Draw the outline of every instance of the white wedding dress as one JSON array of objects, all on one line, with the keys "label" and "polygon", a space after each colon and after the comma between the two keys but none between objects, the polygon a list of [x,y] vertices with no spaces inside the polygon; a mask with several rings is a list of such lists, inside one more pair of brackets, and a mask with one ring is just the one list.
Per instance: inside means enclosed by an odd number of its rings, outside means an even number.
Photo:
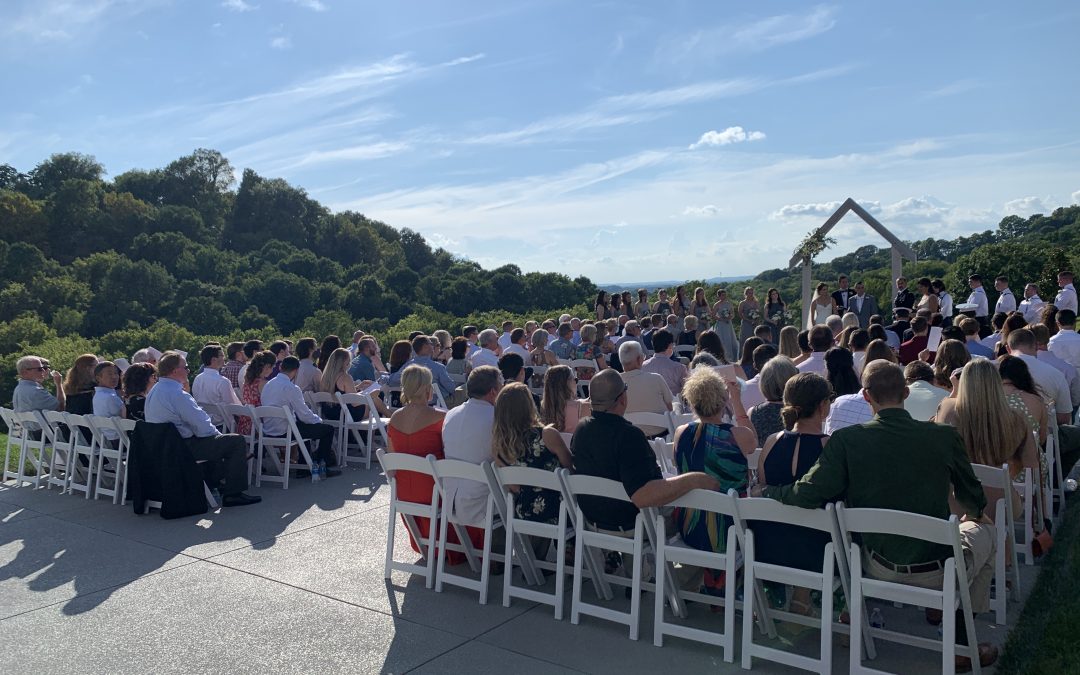
[{"label": "white wedding dress", "polygon": [[832,305],[822,305],[816,302],[813,302],[813,321],[814,325],[825,325],[828,317],[832,315]]}]

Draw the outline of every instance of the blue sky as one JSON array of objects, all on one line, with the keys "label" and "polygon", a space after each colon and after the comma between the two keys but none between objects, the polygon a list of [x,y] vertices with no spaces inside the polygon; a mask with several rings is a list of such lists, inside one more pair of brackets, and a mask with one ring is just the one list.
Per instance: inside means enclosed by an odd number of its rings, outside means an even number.
[{"label": "blue sky", "polygon": [[[1042,212],[1080,200],[1080,101],[1076,79],[1079,8],[1072,2],[894,3],[568,2],[347,2],[343,0],[9,0],[0,5],[0,160],[25,171],[51,153],[72,150],[94,154],[113,176],[128,169],[157,167],[200,146],[222,150],[237,168],[285,178],[335,210],[348,209],[423,233],[431,242],[490,266],[513,262],[525,270],[560,271],[604,282],[747,274],[784,265],[797,241],[851,195],[902,238],[949,237],[994,226],[1003,215]],[[866,228],[846,221],[837,228],[837,255],[877,240]]]}]

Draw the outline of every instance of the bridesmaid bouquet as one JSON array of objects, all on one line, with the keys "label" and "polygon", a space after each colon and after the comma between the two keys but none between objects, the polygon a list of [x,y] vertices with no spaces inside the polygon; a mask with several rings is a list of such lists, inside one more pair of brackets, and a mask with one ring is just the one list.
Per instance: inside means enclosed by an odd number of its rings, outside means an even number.
[{"label": "bridesmaid bouquet", "polygon": [[730,321],[732,317],[732,313],[730,309],[726,308],[722,308],[718,314],[718,318],[726,321]]},{"label": "bridesmaid bouquet", "polygon": [[750,309],[747,313],[748,318],[752,321],[757,321],[761,317],[761,313],[756,309]]},{"label": "bridesmaid bouquet", "polygon": [[770,316],[770,321],[777,324],[781,322],[784,317],[784,312],[776,312]]}]

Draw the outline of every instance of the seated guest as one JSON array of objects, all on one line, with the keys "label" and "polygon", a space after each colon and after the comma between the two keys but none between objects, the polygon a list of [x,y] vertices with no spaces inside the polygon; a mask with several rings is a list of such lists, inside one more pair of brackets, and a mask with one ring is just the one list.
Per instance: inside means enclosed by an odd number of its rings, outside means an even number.
[{"label": "seated guest", "polygon": [[1047,346],[1049,339],[1049,332],[1043,324],[1036,324],[1029,328],[1035,338],[1037,345],[1036,357],[1039,361],[1044,362],[1054,367],[1064,375],[1069,388],[1074,411],[1080,406],[1080,372],[1070,364],[1047,350]]},{"label": "seated guest", "polygon": [[896,354],[884,341],[875,339],[871,341],[866,350],[866,354],[864,358],[864,370],[865,368],[865,363],[875,360],[885,360],[894,363],[898,363],[898,359]]},{"label": "seated guest", "polygon": [[[264,386],[261,393],[262,405],[282,407],[291,411],[295,418],[296,427],[302,438],[317,440],[317,448],[310,454],[313,461],[326,463],[325,477],[339,476],[341,471],[335,468],[336,456],[331,447],[335,428],[322,423],[322,419],[309,408],[299,387],[294,383],[299,371],[299,361],[296,357],[288,356],[280,361],[279,366],[280,372]],[[282,419],[269,418],[262,421],[263,433],[270,436],[281,437],[287,433],[287,422]]]},{"label": "seated guest", "polygon": [[[241,393],[242,404],[257,407],[263,405],[261,397],[262,391],[265,385],[269,380],[276,364],[276,356],[268,350],[255,353],[253,357],[249,360],[245,372],[244,381]],[[251,434],[251,419],[246,417],[237,417],[237,433],[244,435]]]},{"label": "seated guest", "polygon": [[762,447],[769,436],[779,432],[785,428],[782,417],[783,397],[787,382],[799,374],[797,368],[791,360],[786,357],[776,357],[765,363],[759,375],[758,388],[764,401],[752,406],[747,413],[758,440],[758,447]]},{"label": "seated guest", "polygon": [[467,358],[471,359],[472,355],[481,349],[477,343],[479,331],[476,326],[468,325],[463,327],[462,331],[462,335],[467,341],[469,345],[467,356]]},{"label": "seated guest", "polygon": [[[643,350],[640,344],[632,340],[619,345],[619,357],[623,367],[622,378],[627,387],[625,413],[647,412],[665,414],[672,410],[673,398],[669,387],[661,376],[640,370],[644,360]],[[651,425],[641,425],[642,430],[650,437],[665,433],[665,428]]]},{"label": "seated guest", "polygon": [[[495,463],[499,466],[522,466],[549,471],[572,467],[572,458],[558,428],[552,425],[542,425],[538,417],[531,392],[524,384],[513,382],[503,387],[496,398],[491,442]],[[515,501],[515,511],[518,518],[543,523],[558,524],[562,497],[556,491],[534,487],[506,486],[519,495]]]},{"label": "seated guest", "polygon": [[631,319],[627,321],[624,327],[623,336],[619,339],[618,344],[621,344],[628,341],[634,341],[641,345],[644,352],[644,343],[641,336],[642,330],[639,322]]},{"label": "seated guest", "polygon": [[1080,367],[1080,335],[1076,330],[1076,313],[1070,309],[1063,309],[1058,311],[1055,318],[1058,328],[1058,332],[1048,340],[1048,347],[1049,351],[1075,368]]},{"label": "seated guest", "polygon": [[128,418],[135,420],[145,420],[144,412],[146,397],[151,389],[157,383],[157,376],[156,369],[149,364],[132,364],[123,374],[123,388],[125,399],[125,405]]},{"label": "seated guest", "polygon": [[503,354],[513,353],[519,355],[523,359],[529,359],[529,350],[527,346],[528,339],[524,329],[520,328],[516,328],[511,332],[509,343],[503,349]]},{"label": "seated guest", "polygon": [[[980,343],[996,354],[998,345],[1002,339],[1002,333],[1008,314],[997,312],[991,318],[991,325],[993,332],[988,336],[980,340]],[[1026,321],[1032,322],[1035,318],[1029,319],[1025,318]]]},{"label": "seated guest", "polygon": [[907,365],[905,369],[905,380],[910,393],[904,402],[904,407],[912,418],[918,421],[931,421],[936,414],[941,401],[949,396],[950,390],[937,385],[933,367],[921,360],[916,360]]},{"label": "seated guest", "polygon": [[[467,401],[446,413],[443,424],[442,439],[446,459],[456,459],[478,464],[492,459],[492,430],[494,422],[494,404],[504,382],[498,368],[483,365],[474,368],[470,373],[466,385]],[[443,508],[451,508],[460,522],[481,524],[486,516],[489,489],[487,485],[463,479],[447,479],[445,483],[446,497]]]},{"label": "seated guest", "polygon": [[825,324],[832,335],[833,343],[839,337],[845,327],[844,323],[841,317],[835,314],[827,317]]},{"label": "seated guest", "polygon": [[224,475],[222,506],[229,507],[260,503],[261,497],[247,495],[243,492],[248,486],[247,444],[242,436],[235,434],[221,434],[212,423],[209,417],[183,388],[187,381],[188,371],[186,359],[178,352],[166,352],[158,363],[158,383],[150,389],[145,401],[145,420],[149,423],[170,423],[174,425],[196,461],[206,461],[212,465],[213,475]]},{"label": "seated guest", "polygon": [[1030,430],[1037,436],[1040,446],[1045,444],[1049,427],[1048,408],[1037,387],[1025,362],[1013,356],[1003,356],[998,361],[998,374],[1001,379],[1008,405],[1022,414],[1027,422]]},{"label": "seated guest", "polygon": [[225,349],[226,353],[227,359],[221,370],[221,375],[225,377],[229,382],[231,387],[235,389],[240,388],[240,372],[248,357],[243,352],[244,343],[240,342],[230,342]]},{"label": "seated guest", "polygon": [[848,347],[852,354],[854,369],[857,375],[860,374],[865,364],[866,350],[871,340],[869,331],[866,329],[859,329],[852,332],[849,342]]},{"label": "seated guest", "polygon": [[[559,364],[559,358],[563,358],[554,351],[548,348],[549,336],[545,330],[541,329],[537,329],[532,333],[530,341],[532,348],[526,357],[527,361],[535,366],[554,366]],[[572,355],[574,351],[572,347],[568,352],[564,348],[561,353],[569,353]],[[560,340],[556,340],[552,342],[552,346]]]},{"label": "seated guest", "polygon": [[[851,508],[886,508],[946,519],[950,516],[949,488],[968,518],[959,524],[974,614],[989,610],[989,590],[994,571],[994,532],[983,512],[987,500],[968,460],[961,436],[951,427],[912,420],[902,406],[907,393],[903,373],[897,365],[876,361],[867,364],[864,374],[864,394],[876,414],[872,422],[835,431],[812,469],[793,485],[754,489],[758,493],[803,508],[822,508],[826,503],[841,499]],[[862,536],[866,573],[873,578],[940,589],[945,571],[935,564],[952,555],[949,547],[906,537],[868,534]],[[997,648],[987,644],[978,645],[981,666],[988,667],[997,657]],[[956,622],[957,644],[968,644],[962,612]],[[957,657],[958,671],[971,666],[966,657]],[[911,572],[911,566],[921,570],[922,564],[932,571]]]},{"label": "seated guest", "polygon": [[753,353],[756,348],[764,344],[763,339],[756,337],[749,337],[744,341],[739,366],[745,379],[752,379],[757,372],[753,365]]},{"label": "seated guest", "polygon": [[773,333],[772,326],[765,324],[761,324],[754,328],[754,336],[761,340],[763,344],[773,344]]},{"label": "seated guest", "polygon": [[[338,348],[331,354],[321,375],[316,391],[333,394],[342,393],[354,393],[372,382],[357,382],[352,379],[347,370],[352,359],[349,350],[345,348]],[[340,419],[341,407],[338,403],[324,403],[320,404],[319,415],[324,419],[336,420]],[[364,405],[349,405],[350,419],[357,421],[364,419]],[[382,411],[380,415],[387,416]]]},{"label": "seated guest", "polygon": [[[412,357],[413,353],[411,343],[406,340],[399,340],[392,345],[388,362],[390,375],[392,376],[402,369],[405,365]],[[396,379],[392,378],[390,382],[396,382]],[[396,384],[391,385],[396,387]]]},{"label": "seated guest", "polygon": [[[1001,332],[1001,338],[996,347],[995,354],[996,358],[1007,354],[1007,342],[1009,334],[1013,331],[1026,328],[1026,322],[1020,314],[1015,313],[1007,316],[1006,320]],[[1055,334],[1056,330],[1050,334]]]},{"label": "seated guest", "polygon": [[645,361],[641,368],[642,372],[655,374],[663,378],[673,396],[677,396],[680,392],[684,382],[688,375],[687,368],[680,362],[672,358],[674,347],[674,337],[665,331],[656,331],[653,337],[654,356]]},{"label": "seated guest", "polygon": [[951,377],[953,372],[964,367],[971,359],[964,342],[955,340],[943,340],[940,344],[932,362],[935,375],[935,385],[952,390]]},{"label": "seated guest", "polygon": [[355,355],[350,364],[348,372],[349,376],[355,381],[365,381],[372,382],[378,379],[373,359],[377,349],[375,340],[368,336],[364,336],[358,344]]},{"label": "seated guest", "polygon": [[[676,429],[674,441],[674,462],[679,474],[704,473],[717,481],[719,491],[724,492],[733,489],[743,496],[746,492],[748,481],[747,457],[753,453],[757,445],[756,434],[745,426],[737,426],[724,422],[730,392],[738,392],[738,383],[726,383],[713,369],[698,369],[689,378],[684,387],[684,396],[698,419]],[[703,513],[694,509],[678,509],[675,514],[676,523],[685,543],[695,548],[721,553],[726,550],[726,533],[731,520],[712,513]],[[706,594],[722,596],[725,581],[722,570],[705,569],[703,589]]]},{"label": "seated guest", "polygon": [[278,340],[271,343],[268,350],[275,355],[276,363],[274,367],[272,376],[276,376],[280,371],[280,364],[283,359],[291,355],[290,343],[284,340]]},{"label": "seated guest", "polygon": [[85,354],[78,357],[67,373],[64,382],[63,387],[66,398],[66,412],[79,415],[93,414],[93,400],[95,384],[94,377],[94,371],[99,359],[94,354]]},{"label": "seated guest", "polygon": [[[581,341],[577,348],[575,359],[582,360],[596,360],[599,369],[604,369],[606,364],[602,350],[603,333],[606,329],[601,329],[597,324],[584,324],[581,329]],[[578,371],[578,379],[588,379],[593,375]]]},{"label": "seated guest", "polygon": [[808,342],[811,352],[804,360],[796,364],[800,372],[813,372],[824,376],[826,371],[825,356],[826,352],[832,348],[834,336],[829,327],[822,325],[816,325],[810,329],[808,336]]},{"label": "seated guest", "polygon": [[296,345],[296,356],[300,361],[300,365],[296,379],[296,383],[302,392],[314,392],[318,390],[318,385],[322,374],[320,369],[315,365],[313,356],[317,350],[317,343],[314,338],[308,337],[298,341]]},{"label": "seated guest", "polygon": [[766,363],[777,355],[777,348],[770,344],[762,344],[755,348],[752,356],[755,375],[742,384],[742,400],[747,411],[766,400],[762,393],[759,385],[762,369]]},{"label": "seated guest", "polygon": [[512,382],[524,382],[526,373],[525,374],[524,360],[516,354],[505,354],[499,358],[498,364],[498,368],[503,377],[503,381],[507,383]]},{"label": "seated guest", "polygon": [[705,352],[701,352],[694,356],[689,365],[689,370],[691,373],[700,367],[707,367],[716,370],[721,364],[712,354]]},{"label": "seated guest", "polygon": [[861,387],[858,376],[855,371],[852,354],[849,350],[842,347],[829,349],[825,356],[826,371],[825,376],[833,390],[833,397],[857,393]]},{"label": "seated guest", "polygon": [[[725,351],[722,339],[719,334],[712,330],[706,330],[699,335],[696,345],[696,354],[707,353],[716,358],[719,364],[728,364],[732,361],[728,357],[735,358],[739,355],[728,355]],[[748,338],[748,340],[754,340],[757,338]]]},{"label": "seated guest", "polygon": [[558,359],[571,360],[575,358],[575,346],[572,340],[573,334],[573,330],[570,323],[559,323],[557,331],[558,338],[551,343],[548,348],[555,356]]},{"label": "seated guest", "polygon": [[979,337],[980,326],[979,322],[970,317],[965,317],[959,321],[958,326],[963,333],[964,341],[968,351],[971,356],[978,356],[989,359],[994,358],[994,350],[986,346],[980,342]]},{"label": "seated guest", "polygon": [[[328,335],[323,340],[321,344],[317,350],[318,356],[315,364],[320,373],[324,370],[328,362],[330,356],[337,348],[344,348],[340,339],[337,335]],[[350,345],[353,349],[347,349],[350,353],[350,357],[354,357],[358,344]]]},{"label": "seated guest", "polygon": [[438,343],[433,343],[433,358],[437,361],[445,365],[451,357],[452,338],[449,332],[443,329],[440,329],[433,332],[431,337]]},{"label": "seated guest", "polygon": [[1080,430],[1071,423],[1071,395],[1065,377],[1060,371],[1036,357],[1036,341],[1032,331],[1025,329],[1011,331],[1006,341],[1009,354],[1022,360],[1028,369],[1037,389],[1046,400],[1054,406],[1061,444],[1063,476],[1067,473],[1080,455]]},{"label": "seated guest", "polygon": [[498,342],[498,334],[492,329],[486,329],[480,332],[477,338],[480,349],[470,356],[470,363],[473,369],[482,366],[490,366],[497,367],[499,354],[502,352]]},{"label": "seated guest", "polygon": [[151,346],[136,351],[132,358],[131,363],[148,363],[151,365],[156,366],[162,356],[162,352]]},{"label": "seated guest", "polygon": [[832,403],[829,414],[825,421],[825,433],[830,435],[843,428],[866,423],[872,419],[873,413],[871,406],[865,395],[865,387],[853,393],[836,397]]},{"label": "seated guest", "polygon": [[[207,345],[200,351],[200,360],[204,368],[195,378],[191,386],[191,394],[198,404],[205,409],[208,404],[227,405],[240,403],[230,382],[219,372],[224,360],[222,348],[218,345]],[[210,413],[211,419],[216,426],[224,422],[217,413]]]},{"label": "seated guest", "polygon": [[[123,401],[117,391],[120,384],[120,370],[112,361],[103,361],[96,366],[94,371],[95,383],[95,391],[92,402],[94,415],[109,418],[116,417],[127,418],[126,411]],[[106,437],[113,440],[117,439],[117,432],[113,429],[104,429],[103,432]]]},{"label": "seated guest", "polygon": [[794,359],[801,355],[798,338],[799,333],[798,329],[793,326],[783,326],[780,330],[778,349],[778,353],[788,357]]},{"label": "seated guest", "polygon": [[[66,399],[60,372],[50,370],[40,356],[28,355],[17,359],[16,366],[18,381],[12,394],[12,404],[14,412],[47,411],[45,410],[64,411]],[[56,390],[55,396],[43,387],[42,382],[50,375]]]},{"label": "seated guest", "polygon": [[588,402],[577,399],[576,380],[569,366],[560,365],[549,368],[544,383],[544,390],[540,408],[540,418],[546,425],[551,425],[561,433],[573,433],[580,419],[588,416],[591,412]]},{"label": "seated guest", "polygon": [[574,434],[571,445],[575,473],[611,479],[622,483],[633,504],[585,496],[579,497],[579,504],[586,519],[600,530],[624,537],[632,536],[639,508],[663,506],[694,489],[717,490],[720,484],[716,479],[703,472],[692,472],[665,479],[661,473],[653,452],[643,432],[624,419],[627,387],[617,371],[606,369],[597,374],[590,383],[591,416],[583,419]]},{"label": "seated guest", "polygon": [[686,316],[683,322],[684,326],[684,330],[678,334],[677,341],[678,347],[683,345],[692,346],[696,345],[698,336],[697,331],[698,321],[696,317],[692,316]]},{"label": "seated guest", "polygon": [[[450,377],[444,365],[434,360],[433,355],[433,347],[426,336],[420,335],[413,339],[411,349],[413,356],[406,365],[417,365],[428,368],[432,373],[434,382],[445,399],[449,399],[453,394],[457,385]],[[392,386],[399,386],[401,370],[391,375],[388,383]]]},{"label": "seated guest", "polygon": [[248,340],[244,345],[242,350],[245,357],[244,364],[239,371],[237,376],[238,386],[242,387],[244,382],[248,365],[253,357],[258,353],[263,352],[263,343],[259,340]]},{"label": "seated guest", "polygon": [[502,335],[497,338],[498,345],[504,350],[508,348],[511,342],[511,337],[514,326],[513,321],[504,321],[502,325]]},{"label": "seated guest", "polygon": [[905,334],[910,328],[910,310],[905,308],[894,308],[894,322],[885,328],[896,336],[897,350]]},{"label": "seated guest", "polygon": [[800,364],[812,355],[813,351],[810,345],[809,340],[810,330],[799,331],[796,337],[798,347],[800,352],[798,356],[792,358],[796,366]]},{"label": "seated guest", "polygon": [[447,374],[456,375],[465,375],[469,367],[468,361],[466,357],[469,347],[468,341],[463,337],[459,336],[452,341],[451,346],[451,354],[449,359],[446,364]]},{"label": "seated guest", "polygon": [[[783,430],[770,436],[763,445],[757,468],[758,485],[790,486],[803,477],[816,463],[829,439],[823,432],[823,423],[830,410],[831,389],[829,383],[818,374],[804,373],[793,377],[786,383],[783,394]],[[824,548],[830,540],[829,535],[800,527],[776,523],[756,522],[751,524],[755,537],[755,554],[762,562],[810,571],[820,571]],[[812,612],[810,589],[795,586],[788,606],[796,613],[809,616]]]},{"label": "seated guest", "polygon": [[923,316],[918,316],[911,322],[912,338],[902,343],[899,352],[900,365],[906,365],[918,359],[920,353],[926,349],[928,341],[929,323]]}]

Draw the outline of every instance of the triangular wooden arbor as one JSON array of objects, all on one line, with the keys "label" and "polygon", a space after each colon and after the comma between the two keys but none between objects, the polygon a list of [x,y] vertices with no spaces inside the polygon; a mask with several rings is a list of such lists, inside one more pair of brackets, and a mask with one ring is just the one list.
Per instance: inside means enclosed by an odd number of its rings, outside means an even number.
[{"label": "triangular wooden arbor", "polygon": [[[879,305],[883,308],[891,305],[891,301],[897,291],[895,280],[901,275],[902,263],[904,259],[916,261],[918,256],[911,248],[892,233],[860,205],[849,197],[843,203],[814,234],[823,237],[850,211],[859,216],[863,221],[891,244],[891,277],[890,281],[891,297],[887,299],[879,299]],[[789,269],[794,269],[802,263],[802,309],[806,328],[812,326],[811,302],[812,298],[812,261],[795,254],[789,262]]]}]

